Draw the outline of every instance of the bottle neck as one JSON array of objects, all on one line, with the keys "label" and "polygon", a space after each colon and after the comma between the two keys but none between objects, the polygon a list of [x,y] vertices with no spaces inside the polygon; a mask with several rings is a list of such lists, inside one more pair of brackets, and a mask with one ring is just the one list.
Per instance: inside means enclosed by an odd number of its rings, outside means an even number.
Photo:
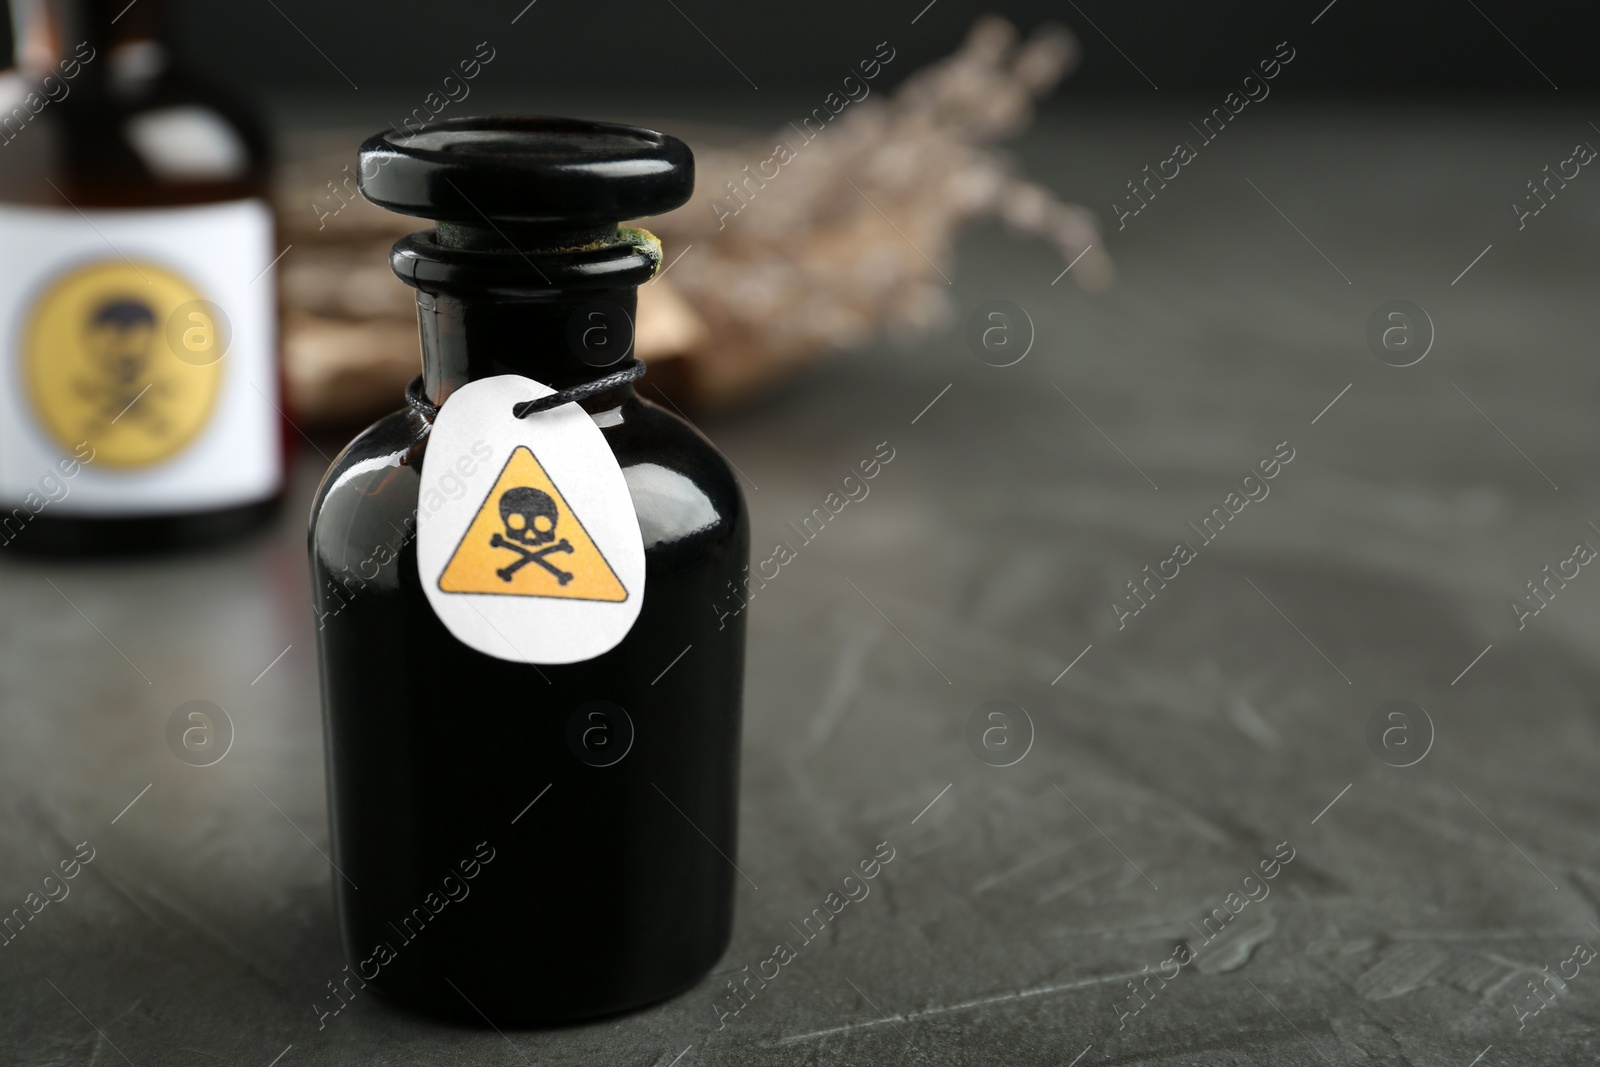
[{"label": "bottle neck", "polygon": [[[498,299],[483,295],[464,296],[419,291],[417,295],[425,393],[434,404],[441,404],[453,391],[470,381],[506,374],[522,375],[559,390],[599,379],[613,372],[626,361],[615,353],[630,350],[638,290],[631,286],[554,292],[535,298]],[[582,402],[592,412],[611,407],[634,395],[631,385],[623,385]]]},{"label": "bottle neck", "polygon": [[41,70],[58,67],[61,62],[143,43],[160,44],[166,22],[165,0],[35,0],[13,0],[13,18],[17,65],[24,69]]}]

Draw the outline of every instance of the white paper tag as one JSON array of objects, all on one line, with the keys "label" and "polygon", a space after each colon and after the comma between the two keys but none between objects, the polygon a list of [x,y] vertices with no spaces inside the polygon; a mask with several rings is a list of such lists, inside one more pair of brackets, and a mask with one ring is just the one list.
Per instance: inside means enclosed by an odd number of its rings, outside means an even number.
[{"label": "white paper tag", "polygon": [[[453,498],[441,495],[436,507],[418,508],[418,572],[432,608],[452,634],[469,647],[500,659],[541,664],[573,663],[597,657],[622,642],[638,616],[644,594],[645,564],[642,537],[629,489],[614,454],[588,413],[573,402],[520,419],[511,414],[514,405],[555,392],[544,384],[514,374],[473,381],[451,394],[435,417],[422,469],[422,486],[431,486],[466,462],[494,476],[486,492],[479,481]],[[492,454],[486,462],[480,458],[486,441]]]}]

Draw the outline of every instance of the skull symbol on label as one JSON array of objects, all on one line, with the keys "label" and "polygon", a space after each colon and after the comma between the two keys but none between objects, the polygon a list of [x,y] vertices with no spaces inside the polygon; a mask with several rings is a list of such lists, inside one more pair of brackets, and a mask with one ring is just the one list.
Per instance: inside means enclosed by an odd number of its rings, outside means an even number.
[{"label": "skull symbol on label", "polygon": [[505,529],[505,537],[496,531],[490,539],[491,547],[510,549],[521,557],[495,572],[503,581],[510,582],[517,571],[530,563],[535,563],[556,577],[559,584],[566,585],[574,575],[554,566],[544,558],[554,552],[572,553],[573,548],[565,538],[553,544],[559,512],[554,500],[541,490],[525,486],[515,486],[505,491],[500,497],[499,510]]}]

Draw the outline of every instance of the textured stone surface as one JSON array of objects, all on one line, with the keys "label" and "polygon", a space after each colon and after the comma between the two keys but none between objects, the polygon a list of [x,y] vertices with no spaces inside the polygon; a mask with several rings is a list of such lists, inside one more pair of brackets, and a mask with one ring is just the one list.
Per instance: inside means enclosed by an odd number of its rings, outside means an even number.
[{"label": "textured stone surface", "polygon": [[[896,457],[753,601],[740,866],[737,930],[719,972],[677,1000],[622,1018],[547,1032],[446,1029],[361,996],[319,1031],[314,1006],[340,967],[329,888],[320,725],[303,540],[305,506],[323,458],[302,454],[294,498],[275,529],[251,542],[168,562],[67,566],[1,558],[0,903],[13,908],[85,839],[96,858],[0,955],[6,1063],[269,1064],[683,1064],[1551,1064],[1595,1061],[1600,969],[1586,966],[1539,1015],[1526,983],[1600,937],[1595,829],[1597,577],[1586,569],[1520,631],[1509,601],[1594,530],[1595,254],[1600,205],[1586,172],[1519,233],[1507,202],[1590,131],[1582,114],[1275,110],[1277,99],[1248,111],[1110,242],[1122,281],[1101,298],[1071,290],[1046,252],[985,232],[967,241],[951,295],[961,314],[992,297],[1024,306],[1039,335],[1027,359],[1004,370],[979,363],[956,328],[916,348],[881,347],[821,368],[764,407],[705,428],[747,476],[759,558],[884,440]],[[1125,181],[1169,154],[1195,107],[1109,113],[1048,126],[1018,147],[1030,171],[1104,212]],[[1416,367],[1383,366],[1362,340],[1369,312],[1396,297],[1420,302],[1437,325],[1438,343]],[[208,769],[175,760],[163,736],[172,709],[197,697],[224,705],[238,730],[230,754]],[[1015,767],[988,767],[967,748],[968,716],[989,699],[1015,700],[1037,728],[1031,751]],[[1367,747],[1368,717],[1395,697],[1426,708],[1437,734],[1422,762],[1395,769]],[[896,853],[869,893],[807,945],[792,928],[884,840]],[[1285,440],[1295,459],[1208,545],[1189,530]],[[1110,603],[1185,538],[1197,555],[1123,630]],[[798,955],[718,1031],[726,981],[785,940]],[[1283,841],[1295,858],[1208,943],[1202,924]],[[1195,959],[1138,1001],[1126,983],[1159,970],[1183,941]]]}]

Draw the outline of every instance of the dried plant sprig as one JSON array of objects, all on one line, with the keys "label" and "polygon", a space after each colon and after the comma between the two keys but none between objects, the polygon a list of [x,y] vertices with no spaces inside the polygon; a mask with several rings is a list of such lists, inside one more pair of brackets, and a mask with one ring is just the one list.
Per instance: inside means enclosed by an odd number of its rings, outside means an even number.
[{"label": "dried plant sprig", "polygon": [[[710,404],[733,399],[796,363],[885,334],[902,337],[922,335],[948,321],[954,243],[962,227],[980,217],[998,217],[1017,231],[1049,240],[1074,267],[1072,279],[1084,288],[1102,289],[1113,276],[1093,214],[1014,174],[1008,161],[989,146],[1031,124],[1036,100],[1072,68],[1078,56],[1076,40],[1064,29],[1046,28],[1022,42],[1009,22],[993,16],[978,20],[960,51],[910,76],[890,97],[867,96],[819,131],[792,123],[750,150],[702,152],[699,170],[705,196],[652,224],[670,246],[695,245],[670,280],[706,325],[711,348],[687,356],[694,394]],[[771,164],[751,169],[751,161],[780,160],[775,176]]]},{"label": "dried plant sprig", "polygon": [[[1044,28],[1023,41],[1009,22],[992,16],[978,20],[959,51],[911,75],[892,94],[870,89],[780,128],[773,136],[732,149],[695,145],[700,187],[691,204],[647,224],[664,239],[668,270],[641,289],[636,348],[683,404],[704,409],[738,402],[808,362],[882,336],[907,340],[949,323],[955,240],[968,223],[988,216],[1051,243],[1073,268],[1069,279],[1086,289],[1104,288],[1113,276],[1093,214],[1020,177],[994,144],[1029,127],[1037,101],[1077,64],[1078,42],[1064,29]],[[299,413],[309,422],[355,419],[389,406],[417,367],[413,293],[388,274],[387,244],[417,224],[364,203],[325,159],[287,176],[279,210],[296,252],[283,263],[288,381]]]}]

